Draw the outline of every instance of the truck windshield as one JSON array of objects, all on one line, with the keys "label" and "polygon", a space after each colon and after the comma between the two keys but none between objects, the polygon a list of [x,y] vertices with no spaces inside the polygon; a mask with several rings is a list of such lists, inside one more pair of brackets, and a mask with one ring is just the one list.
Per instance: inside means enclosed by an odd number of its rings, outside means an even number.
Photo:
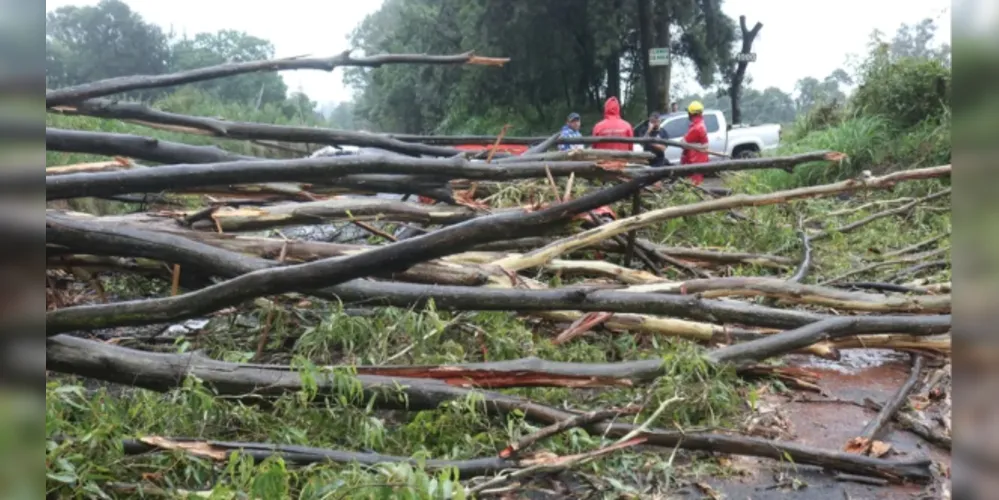
[{"label": "truck windshield", "polygon": [[[671,139],[682,138],[687,132],[690,123],[689,119],[685,117],[677,118],[667,122],[664,127],[666,137]],[[704,115],[704,121],[707,132],[710,133],[718,132],[720,127],[717,115],[711,113]]]}]

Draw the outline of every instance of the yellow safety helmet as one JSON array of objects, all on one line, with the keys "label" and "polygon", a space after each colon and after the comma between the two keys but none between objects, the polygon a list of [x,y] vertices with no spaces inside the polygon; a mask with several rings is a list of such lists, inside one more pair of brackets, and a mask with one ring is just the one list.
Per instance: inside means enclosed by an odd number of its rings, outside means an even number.
[{"label": "yellow safety helmet", "polygon": [[688,113],[693,114],[701,113],[705,110],[703,104],[699,101],[695,100],[689,104],[687,109]]}]

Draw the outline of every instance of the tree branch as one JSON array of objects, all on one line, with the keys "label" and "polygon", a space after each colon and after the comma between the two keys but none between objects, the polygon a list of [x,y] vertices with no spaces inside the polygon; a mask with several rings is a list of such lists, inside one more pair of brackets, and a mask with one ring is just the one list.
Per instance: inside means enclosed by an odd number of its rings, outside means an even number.
[{"label": "tree branch", "polygon": [[[303,389],[300,374],[290,371],[277,371],[213,360],[190,354],[150,353],[64,335],[47,338],[46,361],[49,370],[164,392],[181,386],[186,376],[193,375],[220,394],[238,396],[248,399],[272,396]],[[718,434],[648,429],[637,433],[636,438],[645,438],[649,445],[765,457],[777,460],[789,459],[798,464],[815,465],[849,473],[899,480],[928,481],[931,477],[929,459],[887,460],[765,439]],[[371,405],[379,409],[433,410],[445,402],[465,399],[472,394],[478,394],[489,413],[503,415],[519,410],[530,421],[552,424],[572,418],[575,414],[512,396],[486,391],[472,391],[434,381],[358,375],[352,377],[351,388],[359,385],[362,395],[345,399],[348,404]],[[639,428],[633,425],[595,423],[587,426],[587,432],[618,438],[634,434]],[[316,383],[322,394],[330,394],[337,385],[329,376],[316,377]]]},{"label": "tree branch", "polygon": [[[858,180],[852,179],[830,184],[806,187],[757,195],[737,195],[685,205],[664,208],[647,212],[637,216],[623,218],[552,243],[521,256],[502,259],[494,263],[510,270],[518,270],[530,267],[535,267],[561,254],[591,245],[596,242],[627,232],[632,229],[644,227],[671,219],[746,206],[759,206],[783,203],[787,201],[869,189],[886,189],[894,186],[897,182],[949,176],[951,172],[951,165],[895,172],[884,176]],[[677,172],[684,167],[669,170]]]},{"label": "tree branch", "polygon": [[471,64],[497,66],[502,66],[508,59],[476,57],[472,52],[454,55],[394,54],[385,54],[356,58],[350,56],[350,50],[337,56],[326,58],[308,58],[298,57],[233,63],[229,63],[163,75],[140,75],[112,78],[56,90],[46,90],[46,107],[69,104],[87,99],[142,89],[165,87],[216,79],[248,73],[311,69],[332,72],[335,68],[345,66],[377,68],[385,64]]},{"label": "tree branch", "polygon": [[137,102],[117,102],[105,99],[91,99],[77,104],[53,107],[49,110],[63,114],[95,116],[108,119],[137,120],[141,126],[145,122],[172,126],[175,131],[241,140],[268,140],[329,145],[348,145],[377,148],[409,155],[427,155],[449,157],[461,154],[461,150],[445,147],[403,142],[384,135],[378,134],[313,127],[289,126],[221,120],[212,118],[186,115],[156,110]]},{"label": "tree branch", "polygon": [[913,335],[932,335],[947,332],[951,327],[951,315],[917,316],[887,316],[848,317],[835,317],[812,323],[793,330],[769,336],[756,340],[726,347],[713,351],[706,356],[714,363],[736,363],[746,361],[758,361],[810,345],[822,341],[836,339],[858,334],[881,333],[907,333]]},{"label": "tree branch", "polygon": [[207,288],[173,297],[93,306],[79,306],[47,313],[47,335],[74,330],[110,326],[148,324],[194,317],[260,296],[333,285],[372,274],[401,271],[417,263],[450,254],[458,253],[474,245],[534,233],[568,222],[575,215],[614,202],[669,175],[669,170],[657,171],[624,183],[592,193],[567,203],[560,204],[535,212],[511,212],[479,218],[352,256],[256,271]]}]

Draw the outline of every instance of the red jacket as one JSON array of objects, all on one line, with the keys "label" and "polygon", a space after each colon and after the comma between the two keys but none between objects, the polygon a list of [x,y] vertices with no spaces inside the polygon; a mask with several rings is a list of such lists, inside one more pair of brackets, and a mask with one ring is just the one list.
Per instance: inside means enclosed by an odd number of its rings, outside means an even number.
[{"label": "red jacket", "polygon": [[[701,145],[707,148],[709,141],[703,116],[697,115],[692,120],[687,133],[683,138],[684,142]],[[691,149],[684,149],[681,155],[681,165],[696,164],[705,163],[709,162],[709,156],[706,152],[698,151]],[[699,185],[703,180],[703,174],[694,174],[688,177],[693,181],[695,185]]]},{"label": "red jacket", "polygon": [[[620,113],[620,105],[616,97],[609,97],[605,103],[604,110],[604,119],[597,123],[593,129],[592,135],[596,137],[633,137],[633,130],[631,124],[621,118]],[[598,143],[593,145],[593,149],[600,149],[630,151],[633,147],[627,143]]]}]

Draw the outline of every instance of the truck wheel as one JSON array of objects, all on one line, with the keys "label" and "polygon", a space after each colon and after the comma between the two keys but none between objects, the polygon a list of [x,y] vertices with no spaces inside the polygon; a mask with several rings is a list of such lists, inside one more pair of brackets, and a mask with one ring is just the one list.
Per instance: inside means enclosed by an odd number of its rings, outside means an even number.
[{"label": "truck wheel", "polygon": [[760,155],[758,151],[751,149],[743,149],[734,154],[735,158],[741,159],[745,159],[758,158]]}]

